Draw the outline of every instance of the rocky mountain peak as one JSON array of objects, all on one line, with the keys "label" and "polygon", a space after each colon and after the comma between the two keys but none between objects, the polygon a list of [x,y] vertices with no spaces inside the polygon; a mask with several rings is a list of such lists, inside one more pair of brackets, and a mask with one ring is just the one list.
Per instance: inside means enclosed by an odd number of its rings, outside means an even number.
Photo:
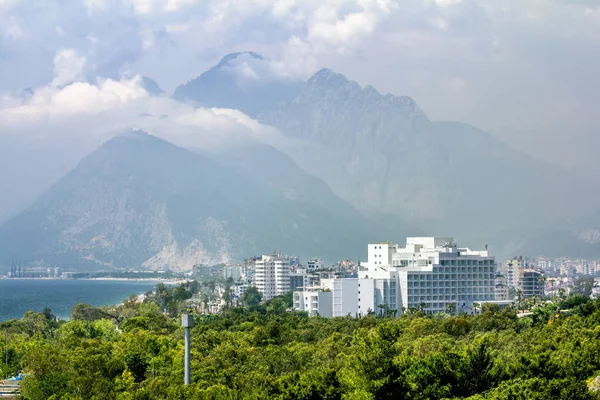
[{"label": "rocky mountain peak", "polygon": [[248,56],[252,59],[259,60],[264,60],[264,57],[260,54],[255,52],[249,51],[244,51],[242,52],[237,52],[228,54],[223,57],[217,65],[216,68],[221,68],[227,65],[233,61],[234,60],[242,56]]},{"label": "rocky mountain peak", "polygon": [[150,95],[159,96],[157,95],[162,95],[164,92],[161,88],[156,81],[146,76],[142,76],[142,86]]},{"label": "rocky mountain peak", "polygon": [[328,68],[323,68],[317,72],[307,81],[303,94],[312,96],[320,103],[328,103],[332,101],[343,102],[347,106],[346,102],[349,101],[363,107],[368,107],[372,113],[376,109],[388,109],[412,119],[416,118],[424,121],[428,120],[424,112],[420,110],[416,103],[413,99],[407,96],[397,96],[390,94],[383,95],[377,89],[370,85],[362,87],[356,82],[348,79],[347,77]]}]

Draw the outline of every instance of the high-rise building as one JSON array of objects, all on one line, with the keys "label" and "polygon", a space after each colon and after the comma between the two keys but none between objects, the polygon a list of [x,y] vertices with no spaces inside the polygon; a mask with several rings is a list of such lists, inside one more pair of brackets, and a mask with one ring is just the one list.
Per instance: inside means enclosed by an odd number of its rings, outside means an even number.
[{"label": "high-rise building", "polygon": [[519,284],[518,286],[522,293],[522,297],[525,298],[536,296],[536,297],[540,298],[544,296],[544,287],[542,279],[543,276],[541,272],[534,269],[527,268],[525,269],[519,269]]},{"label": "high-rise building", "polygon": [[290,258],[279,254],[264,255],[254,260],[255,272],[255,284],[258,290],[262,295],[264,300],[269,300],[276,296],[283,295],[290,291]]},{"label": "high-rise building", "polygon": [[[371,311],[377,312],[381,308],[400,310],[413,309],[421,309],[429,313],[444,312],[451,308],[457,311],[472,311],[474,303],[479,303],[495,300],[495,283],[496,267],[494,257],[490,256],[487,250],[475,251],[457,246],[453,239],[448,237],[409,237],[405,246],[388,243],[368,244],[368,262],[362,264],[359,273],[359,304],[360,308],[359,313],[364,314],[368,310],[363,310],[364,298],[376,308],[370,307]],[[364,287],[363,279],[376,280],[368,288]]]}]

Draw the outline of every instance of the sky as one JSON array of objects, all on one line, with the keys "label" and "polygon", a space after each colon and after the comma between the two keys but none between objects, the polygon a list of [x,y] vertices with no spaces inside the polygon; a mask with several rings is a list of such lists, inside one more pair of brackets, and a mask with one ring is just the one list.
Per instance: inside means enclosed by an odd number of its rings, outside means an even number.
[{"label": "sky", "polygon": [[[364,85],[370,84],[382,92],[411,96],[430,118],[471,123],[535,157],[567,166],[600,168],[596,153],[600,140],[596,136],[600,123],[594,112],[600,101],[598,73],[600,69],[600,1],[582,0],[139,0],[0,0],[0,131],[28,135],[99,135],[132,124],[144,128],[143,113],[173,114],[181,144],[200,126],[208,130],[256,132],[264,130],[239,112],[228,110],[195,110],[165,98],[152,98],[140,85],[140,76],[152,77],[167,93],[216,64],[224,55],[234,51],[256,51],[268,59],[268,76],[302,80],[326,66]],[[23,89],[33,88],[34,96],[24,100]],[[266,72],[246,71],[262,78]],[[171,133],[169,125],[161,128]]]}]

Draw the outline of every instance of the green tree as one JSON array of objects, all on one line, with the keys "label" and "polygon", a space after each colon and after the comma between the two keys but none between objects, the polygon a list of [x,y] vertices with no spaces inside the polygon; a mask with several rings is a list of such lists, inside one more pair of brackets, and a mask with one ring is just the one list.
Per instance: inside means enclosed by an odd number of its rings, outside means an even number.
[{"label": "green tree", "polygon": [[262,299],[262,295],[255,286],[249,286],[244,292],[241,297],[242,304],[243,304],[247,307],[252,307],[258,305]]},{"label": "green tree", "polygon": [[454,303],[449,303],[447,304],[446,305],[446,313],[452,316],[453,315],[455,314],[456,310],[456,304]]},{"label": "green tree", "polygon": [[572,284],[571,289],[571,294],[576,295],[580,295],[589,297],[591,296],[594,284],[594,278],[591,276],[580,276],[575,279]]}]

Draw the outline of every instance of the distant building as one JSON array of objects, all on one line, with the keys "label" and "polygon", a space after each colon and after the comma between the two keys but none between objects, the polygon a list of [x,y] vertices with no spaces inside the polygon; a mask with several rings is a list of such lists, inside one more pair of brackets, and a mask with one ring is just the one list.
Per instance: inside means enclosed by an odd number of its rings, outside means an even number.
[{"label": "distant building", "polygon": [[233,288],[233,294],[238,298],[240,298],[248,288],[251,285],[246,284],[242,284],[240,285],[235,285]]},{"label": "distant building", "polygon": [[318,274],[314,274],[303,272],[296,272],[294,273],[290,273],[290,290],[294,291],[306,288],[306,289],[310,288],[319,287],[320,285],[320,277]]},{"label": "distant building", "polygon": [[255,269],[255,275],[254,279],[256,287],[263,297],[263,300],[269,300],[276,296],[283,295],[290,291],[290,258],[279,254],[272,255],[264,255],[254,261]]},{"label": "distant building", "polygon": [[312,272],[318,270],[322,270],[324,267],[324,263],[322,259],[318,259],[314,258],[316,259],[308,259],[306,268],[308,272]]},{"label": "distant building", "polygon": [[505,301],[509,300],[509,288],[507,282],[507,278],[503,275],[497,274],[495,278],[495,295],[496,301]]},{"label": "distant building", "polygon": [[290,281],[290,290],[294,292],[300,290],[304,289],[304,278],[305,274],[303,273],[290,273],[289,277]]},{"label": "distant building", "polygon": [[332,292],[330,291],[326,291],[320,288],[316,288],[312,290],[295,291],[293,294],[293,306],[295,310],[304,311],[306,312],[311,316],[333,317]]},{"label": "distant building", "polygon": [[541,272],[534,269],[527,268],[519,270],[519,288],[522,293],[522,297],[525,298],[536,296],[536,297],[540,298],[544,296],[544,286],[542,280],[543,276]]},{"label": "distant building", "polygon": [[223,278],[226,279],[231,278],[235,281],[241,280],[243,275],[243,267],[236,265],[230,266],[232,265],[229,265],[221,267],[221,273]]}]

